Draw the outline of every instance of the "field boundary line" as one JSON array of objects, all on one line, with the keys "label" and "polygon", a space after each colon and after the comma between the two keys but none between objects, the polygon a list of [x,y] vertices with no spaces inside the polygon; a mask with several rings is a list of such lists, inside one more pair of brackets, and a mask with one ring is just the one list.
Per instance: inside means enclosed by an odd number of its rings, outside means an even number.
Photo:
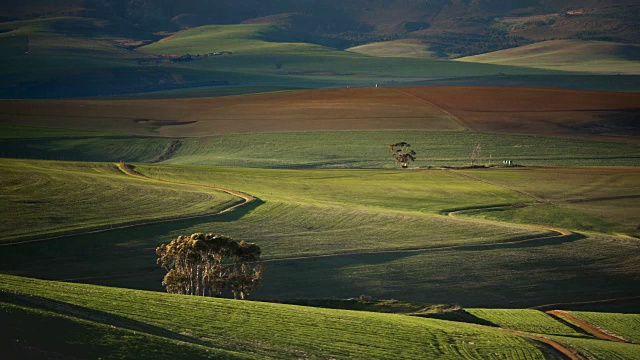
[{"label": "field boundary line", "polygon": [[73,231],[43,238],[0,243],[0,247],[11,246],[48,241],[70,237],[86,235],[106,232],[114,230],[120,230],[139,226],[143,226],[169,222],[178,221],[223,215],[233,211],[240,207],[253,202],[257,199],[252,196],[238,191],[214,186],[199,184],[195,184],[180,182],[176,182],[148,177],[132,170],[125,163],[120,163],[116,166],[127,175],[138,177],[142,179],[167,183],[174,184],[202,187],[208,188],[224,192],[242,199],[243,201],[221,210],[209,213],[193,215],[175,216],[152,220],[143,220],[117,225],[111,225],[103,226],[89,230],[73,232]]},{"label": "field boundary line", "polygon": [[544,313],[556,318],[562,319],[578,327],[587,333],[599,339],[604,340],[627,343],[633,343],[621,336],[615,334],[609,331],[603,329],[577,317],[563,310],[551,310]]},{"label": "field boundary line", "polygon": [[458,116],[445,109],[445,108],[434,103],[409,92],[401,88],[394,88],[394,90],[409,96],[423,103],[433,107],[437,109],[444,114],[448,116],[457,122],[461,125],[467,130],[474,130],[468,123]]}]

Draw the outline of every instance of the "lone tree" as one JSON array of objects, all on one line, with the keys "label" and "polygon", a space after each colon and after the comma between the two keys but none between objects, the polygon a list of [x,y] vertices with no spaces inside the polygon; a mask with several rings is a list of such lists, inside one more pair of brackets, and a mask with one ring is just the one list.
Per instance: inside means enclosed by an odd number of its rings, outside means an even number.
[{"label": "lone tree", "polygon": [[402,165],[402,168],[408,168],[408,161],[415,161],[415,155],[416,155],[415,151],[409,149],[411,145],[403,141],[398,143],[392,144],[388,147],[391,153],[395,160]]},{"label": "lone tree", "polygon": [[159,257],[157,263],[168,271],[161,284],[166,287],[167,292],[180,294],[221,297],[225,289],[231,290],[235,299],[245,299],[251,291],[260,285],[260,280],[265,268],[264,264],[259,263],[261,252],[260,248],[255,244],[242,241],[238,242],[223,235],[195,233],[190,236],[179,236],[168,244],[164,244],[157,248],[156,252]]}]

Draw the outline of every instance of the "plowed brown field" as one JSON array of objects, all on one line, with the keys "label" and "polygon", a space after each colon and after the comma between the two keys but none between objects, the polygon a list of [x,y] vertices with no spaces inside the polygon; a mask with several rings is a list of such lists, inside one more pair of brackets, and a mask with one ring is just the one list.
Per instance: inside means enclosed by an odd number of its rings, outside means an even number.
[{"label": "plowed brown field", "polygon": [[347,88],[297,91],[252,95],[209,98],[148,100],[0,100],[0,123],[58,127],[80,128],[129,133],[154,133],[167,136],[196,136],[248,132],[308,131],[329,130],[374,130],[397,129],[450,130],[470,129],[475,131],[595,138],[613,140],[636,141],[640,133],[635,120],[640,112],[640,94],[540,88],[480,87],[408,87],[404,88]]}]

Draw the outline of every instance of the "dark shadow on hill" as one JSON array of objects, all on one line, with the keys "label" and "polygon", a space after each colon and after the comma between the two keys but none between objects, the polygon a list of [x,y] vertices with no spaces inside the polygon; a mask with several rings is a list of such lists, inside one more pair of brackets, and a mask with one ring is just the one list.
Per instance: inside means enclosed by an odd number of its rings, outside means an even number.
[{"label": "dark shadow on hill", "polygon": [[515,248],[530,248],[564,244],[581,240],[586,238],[585,235],[577,233],[572,233],[568,235],[526,238],[509,242],[502,243],[459,246],[452,249],[458,251],[482,251]]},{"label": "dark shadow on hill", "polygon": [[26,307],[50,311],[59,314],[66,315],[94,322],[126,329],[180,341],[197,344],[205,346],[211,346],[211,344],[159,327],[142,322],[134,320],[118,315],[59,301],[37,296],[0,291],[0,301]]},{"label": "dark shadow on hill", "polygon": [[477,324],[494,327],[499,327],[498,325],[487,320],[478,317],[472,314],[461,308],[461,309],[454,310],[436,313],[418,314],[412,314],[412,316],[422,317],[429,318],[452,321]]},{"label": "dark shadow on hill", "polygon": [[571,128],[569,129],[580,133],[595,134],[609,134],[631,136],[640,136],[640,108],[635,108],[633,109],[615,109],[598,111],[598,120],[586,123]]},{"label": "dark shadow on hill", "polygon": [[563,334],[557,334],[559,335],[571,337],[581,337],[585,335],[589,336],[593,336],[592,335],[584,329],[568,321],[563,318],[556,315],[552,313],[546,313],[555,320],[570,328],[579,334],[583,335],[582,336],[578,335],[572,335],[574,336]]}]

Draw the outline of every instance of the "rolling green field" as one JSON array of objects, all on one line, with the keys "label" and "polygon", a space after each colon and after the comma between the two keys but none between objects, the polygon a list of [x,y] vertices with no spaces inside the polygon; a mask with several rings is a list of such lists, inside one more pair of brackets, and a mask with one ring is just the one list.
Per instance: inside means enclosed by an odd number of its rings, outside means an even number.
[{"label": "rolling green field", "polygon": [[418,40],[412,39],[403,39],[401,40],[386,41],[366,44],[353,47],[346,49],[348,51],[378,57],[398,57],[421,58],[440,58],[446,55],[432,48],[433,46]]},{"label": "rolling green field", "polygon": [[[142,26],[76,16],[0,22],[0,147],[0,325],[0,353],[9,358],[294,359],[560,359],[564,347],[581,359],[640,359],[640,154],[636,121],[638,95],[633,93],[570,91],[553,86],[637,91],[640,77],[640,47],[603,41],[554,40],[451,61],[443,59],[445,45],[413,40],[384,41],[343,50],[293,40],[301,37],[289,28],[264,24],[208,25],[171,33],[144,32]],[[219,234],[258,244],[267,271],[248,301],[166,294],[155,248],[180,236],[198,232]],[[561,309],[623,339],[626,343],[595,339],[579,322],[534,309]],[[389,152],[389,144],[406,141],[417,154],[409,170],[400,169]],[[406,87],[410,84],[469,84],[519,85],[523,87]],[[469,167],[473,144],[482,146],[474,167]],[[208,56],[186,59],[185,54]]]},{"label": "rolling green field", "polygon": [[636,167],[620,168],[609,167],[605,168],[551,168],[534,171],[513,169],[497,170],[489,172],[466,171],[465,173],[491,183],[509,188],[516,188],[527,193],[545,204],[535,206],[507,209],[506,208],[475,212],[474,215],[487,219],[519,223],[540,224],[583,231],[626,234],[636,237],[640,236],[637,215],[640,208],[640,187],[636,180],[640,174]]},{"label": "rolling green field", "polygon": [[[93,325],[103,331],[107,330],[94,323],[110,325],[111,337],[119,330],[121,337],[128,330],[135,330],[137,336],[130,336],[125,341],[132,349],[148,347],[142,343],[150,338],[169,347],[171,352],[161,354],[168,357],[177,350],[177,340],[183,344],[178,348],[188,351],[185,355],[199,356],[203,350],[211,350],[214,356],[236,355],[263,358],[331,357],[336,358],[378,358],[382,359],[411,358],[471,359],[486,358],[533,359],[555,358],[554,354],[527,339],[488,328],[439,320],[418,318],[399,315],[324,309],[255,302],[180,296],[166,294],[65,283],[57,283],[0,275],[0,288],[3,303],[1,316],[11,321],[17,318],[43,316],[42,310],[63,313],[55,317],[47,316],[48,322],[63,321]],[[95,346],[103,345],[107,353],[119,354],[118,341],[107,338]],[[40,328],[33,331],[46,334],[54,329]],[[145,356],[158,355],[149,350]],[[96,332],[82,335],[91,338]],[[29,335],[15,334],[17,338]],[[62,348],[67,344],[54,344]]]},{"label": "rolling green field", "polygon": [[455,60],[462,62],[495,64],[526,67],[544,69],[607,74],[640,74],[640,48],[636,45],[602,41],[564,40],[550,40],[515,48],[461,58]]},{"label": "rolling green field", "polygon": [[[530,333],[539,334],[552,339],[574,351],[590,359],[635,359],[640,353],[640,345],[595,339],[590,335],[570,324],[559,321],[541,311],[525,309],[482,309],[472,308],[465,311],[483,321],[487,321],[498,327]],[[597,313],[571,312],[575,315],[587,315],[583,319],[597,320],[599,324],[607,324],[629,335],[634,335],[637,322],[637,314]]]},{"label": "rolling green field", "polygon": [[56,162],[44,161],[25,161],[1,159],[0,196],[3,200],[0,242],[74,231],[108,227],[121,224],[129,224],[147,220],[164,219],[184,215],[190,215],[217,212],[239,201],[236,198],[225,193],[209,190],[140,180],[124,174],[112,164]]},{"label": "rolling green field", "polygon": [[[636,242],[607,235],[592,234],[587,237],[577,234],[562,236],[540,228],[481,220],[460,216],[454,218],[441,215],[450,210],[525,203],[534,201],[509,189],[480,182],[451,171],[437,170],[408,171],[392,170],[291,170],[162,165],[136,165],[135,169],[149,176],[174,181],[198,183],[232,188],[256,196],[258,201],[242,210],[221,217],[184,220],[59,239],[42,244],[24,244],[5,247],[0,255],[1,272],[52,279],[61,279],[123,287],[159,290],[163,271],[155,265],[155,247],[177,236],[197,232],[216,232],[258,243],[269,265],[263,287],[256,292],[257,298],[272,299],[336,297],[344,298],[367,294],[378,297],[439,303],[460,303],[466,306],[484,307],[489,306],[516,307],[631,296],[639,274],[633,264],[638,260]],[[82,164],[64,163],[68,167],[83,168]],[[501,170],[476,170],[475,175]],[[14,163],[33,163],[24,159]],[[541,185],[554,189],[553,183]],[[544,169],[527,171],[544,173]]]},{"label": "rolling green field", "polygon": [[272,25],[213,25],[200,27],[183,31],[161,41],[141,48],[142,51],[164,54],[203,54],[218,51],[230,51],[234,54],[210,58],[193,66],[198,68],[219,67],[241,73],[258,73],[285,77],[289,79],[332,81],[337,84],[349,81],[353,84],[390,81],[392,79],[399,81],[415,80],[421,78],[491,75],[500,72],[507,74],[533,74],[542,72],[541,70],[480,64],[473,65],[430,59],[391,59],[371,57],[312,44],[277,41],[283,36],[278,34],[283,29]]},{"label": "rolling green field", "polygon": [[[281,28],[271,25],[211,25],[186,30],[159,41],[158,36],[120,27],[102,20],[70,17],[53,17],[41,19],[0,23],[0,45],[6,50],[0,57],[0,77],[5,83],[14,85],[0,87],[0,96],[8,98],[63,98],[85,96],[106,96],[166,91],[177,91],[200,87],[227,85],[240,88],[253,87],[317,88],[322,87],[367,85],[416,81],[443,78],[508,74],[554,74],[562,72],[487,64],[473,64],[427,59],[392,59],[367,56],[308,43],[288,42],[289,35]],[[168,61],[155,65],[156,54],[176,55],[213,53],[217,51],[232,51],[230,55],[216,56],[194,61],[175,63]],[[121,44],[134,43],[140,40],[155,40],[152,44],[133,50]]]},{"label": "rolling green field", "polygon": [[180,147],[162,162],[172,164],[215,166],[234,166],[260,168],[384,168],[388,169],[397,167],[388,151],[388,145],[401,139],[410,143],[418,155],[414,167],[460,166],[468,165],[471,146],[476,142],[482,144],[482,152],[478,164],[498,164],[507,159],[524,166],[636,166],[640,161],[640,151],[634,143],[617,143],[536,136],[474,133],[455,131],[432,131],[410,130],[384,131],[343,131],[235,134],[195,138],[128,136],[105,133],[8,125],[0,125],[5,139],[0,139],[0,156],[57,160],[153,162],[159,159],[171,142],[180,141]]},{"label": "rolling green field", "polygon": [[588,337],[588,336],[560,322],[543,312],[537,310],[523,309],[482,309],[473,308],[464,310],[478,318],[492,323],[499,327],[521,331],[539,334],[575,337]]},{"label": "rolling green field", "polygon": [[589,358],[594,359],[631,360],[637,358],[640,353],[640,346],[633,344],[621,343],[601,340],[552,336],[551,338],[561,343],[569,346],[575,349]]},{"label": "rolling green field", "polygon": [[640,314],[625,314],[607,313],[593,312],[573,311],[571,314],[586,322],[606,331],[622,337],[627,340],[636,344],[640,343]]}]

